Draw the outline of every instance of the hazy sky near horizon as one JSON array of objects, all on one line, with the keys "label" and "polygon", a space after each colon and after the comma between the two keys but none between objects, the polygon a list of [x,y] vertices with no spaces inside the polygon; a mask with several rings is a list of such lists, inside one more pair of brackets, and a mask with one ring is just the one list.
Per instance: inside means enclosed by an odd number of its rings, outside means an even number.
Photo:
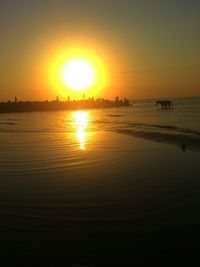
[{"label": "hazy sky near horizon", "polygon": [[104,97],[124,96],[136,98],[181,96],[200,95],[200,54],[199,50],[200,44],[200,0],[83,0],[0,0],[0,32],[1,36],[0,47],[0,100],[14,97],[15,95],[22,99],[36,99],[51,98],[55,96],[56,92],[52,90],[44,74],[44,66],[51,63],[51,57],[56,56],[56,50],[67,49],[77,46],[90,50],[102,59],[107,69],[108,83],[105,89],[102,93]]}]

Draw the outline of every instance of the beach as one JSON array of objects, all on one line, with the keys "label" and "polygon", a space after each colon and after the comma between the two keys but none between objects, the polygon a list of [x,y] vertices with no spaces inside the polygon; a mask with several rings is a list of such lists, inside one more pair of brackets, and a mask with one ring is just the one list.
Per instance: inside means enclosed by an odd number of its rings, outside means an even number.
[{"label": "beach", "polygon": [[[101,266],[131,262],[138,265],[153,263],[160,265],[185,264],[189,266],[195,266],[199,261],[199,251],[198,247],[200,218],[198,212],[200,205],[199,188],[200,190],[199,143],[198,128],[192,128],[179,125],[160,124],[155,134],[155,123],[149,120],[145,125],[145,129],[153,125],[148,134],[146,129],[144,136],[144,127],[135,129],[137,121],[130,121],[130,117],[124,117],[126,112],[130,114],[130,110],[122,108],[93,111],[62,112],[10,114],[4,114],[0,116],[1,125],[0,138],[1,142],[0,153],[0,194],[1,256],[9,261],[16,259],[26,263],[49,265],[54,263],[67,264],[73,266]],[[169,109],[163,116],[169,116],[169,112],[174,112]],[[152,109],[154,116],[161,113]],[[137,114],[138,110],[131,110],[131,112]],[[145,109],[141,107],[140,114]],[[13,258],[8,257],[12,254]]]},{"label": "beach", "polygon": [[200,1],[116,0],[103,1],[87,0],[26,0],[0,0],[0,26],[1,32],[0,59],[0,266],[54,267],[139,266],[179,266],[200,267],[200,214],[200,55],[199,51],[200,41],[199,27],[200,23]]}]

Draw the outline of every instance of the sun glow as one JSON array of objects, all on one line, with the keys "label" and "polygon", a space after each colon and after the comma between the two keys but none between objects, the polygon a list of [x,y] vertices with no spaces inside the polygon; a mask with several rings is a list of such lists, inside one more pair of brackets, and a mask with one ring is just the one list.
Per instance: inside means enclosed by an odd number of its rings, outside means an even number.
[{"label": "sun glow", "polygon": [[84,150],[86,149],[86,145],[88,136],[88,128],[87,130],[90,121],[88,112],[79,110],[79,111],[74,112],[73,115],[74,122],[77,129],[76,133],[77,139],[79,143],[79,146],[80,150]]},{"label": "sun glow", "polygon": [[65,64],[64,66],[61,73],[64,83],[71,88],[74,89],[80,90],[83,89],[90,87],[94,82],[95,78],[95,72],[92,66],[92,65],[85,61],[81,60],[73,60]]},{"label": "sun glow", "polygon": [[50,77],[51,87],[55,90],[55,95],[59,95],[61,97],[65,97],[70,96],[74,98],[79,98],[86,93],[90,96],[95,96],[99,95],[99,91],[105,87],[106,81],[106,70],[100,58],[94,53],[92,51],[79,49],[71,49],[73,50],[62,51],[52,60],[49,68],[49,72],[48,76]]},{"label": "sun glow", "polygon": [[87,111],[80,110],[75,112],[74,111],[73,116],[74,117],[76,124],[78,124],[80,126],[86,126],[89,122],[89,116]]}]

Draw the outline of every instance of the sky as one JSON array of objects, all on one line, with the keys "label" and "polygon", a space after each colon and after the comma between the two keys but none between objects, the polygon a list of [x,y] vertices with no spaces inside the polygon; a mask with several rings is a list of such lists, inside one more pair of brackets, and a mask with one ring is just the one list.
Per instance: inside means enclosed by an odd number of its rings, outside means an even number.
[{"label": "sky", "polygon": [[[106,82],[102,90],[98,92],[101,96],[111,98],[116,96],[134,98],[143,98],[189,96],[200,95],[200,54],[199,50],[200,44],[200,0],[82,0],[0,0],[0,101],[11,99],[15,96],[23,100],[32,99],[36,100],[53,99],[60,91],[52,87],[50,74],[48,71],[51,65],[61,51],[67,51],[76,47],[87,50],[99,57],[105,67],[106,77]],[[66,90],[61,97],[65,97],[71,93]]]}]

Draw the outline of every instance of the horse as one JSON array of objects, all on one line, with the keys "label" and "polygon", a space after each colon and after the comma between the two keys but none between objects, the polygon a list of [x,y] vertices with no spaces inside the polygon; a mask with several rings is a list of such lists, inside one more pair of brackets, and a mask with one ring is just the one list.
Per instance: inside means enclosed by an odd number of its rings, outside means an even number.
[{"label": "horse", "polygon": [[172,106],[173,108],[173,103],[169,100],[160,100],[156,102],[156,106],[161,105],[162,110],[163,109],[168,109],[166,108],[170,109]]}]

